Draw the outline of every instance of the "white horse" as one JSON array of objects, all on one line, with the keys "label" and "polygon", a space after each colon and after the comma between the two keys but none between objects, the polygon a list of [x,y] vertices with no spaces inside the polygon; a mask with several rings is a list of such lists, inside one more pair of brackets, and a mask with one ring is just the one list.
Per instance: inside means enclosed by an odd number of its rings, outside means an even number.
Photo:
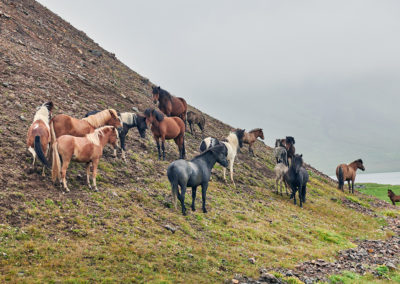
[{"label": "white horse", "polygon": [[[230,132],[228,136],[222,141],[218,141],[218,139],[212,137],[208,137],[204,139],[201,143],[200,148],[200,152],[203,152],[208,149],[216,145],[221,144],[225,145],[227,149],[227,159],[229,163],[230,173],[230,178],[234,186],[236,187],[233,177],[233,164],[239,148],[243,147],[243,138],[245,130],[238,129],[233,132]],[[223,171],[224,180],[226,181],[226,169],[224,166]]]},{"label": "white horse", "polygon": [[286,184],[285,185],[286,193],[288,196],[288,191],[287,187],[288,187],[286,182],[284,179],[285,174],[288,172],[288,167],[283,163],[278,163],[275,167],[274,169],[276,178],[275,177],[276,183],[276,192],[279,193],[278,190],[278,181],[280,184],[280,193],[282,197],[282,183]]}]

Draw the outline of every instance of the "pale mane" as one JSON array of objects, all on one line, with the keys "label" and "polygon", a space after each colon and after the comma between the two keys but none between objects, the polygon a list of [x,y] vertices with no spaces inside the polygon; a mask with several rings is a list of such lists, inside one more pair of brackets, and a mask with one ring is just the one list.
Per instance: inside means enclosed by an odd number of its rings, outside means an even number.
[{"label": "pale mane", "polygon": [[228,142],[228,143],[237,148],[238,148],[239,144],[239,143],[236,133],[232,132],[230,132],[228,136],[227,135],[226,139]]},{"label": "pale mane", "polygon": [[82,119],[83,120],[87,121],[90,124],[95,128],[97,128],[105,125],[105,124],[111,117],[110,110],[117,118],[117,112],[113,109],[107,109],[95,114]]},{"label": "pale mane", "polygon": [[135,122],[136,114],[128,112],[125,112],[120,114],[121,120],[122,122],[127,124],[130,125],[134,124]]},{"label": "pale mane", "polygon": [[35,114],[33,121],[42,120],[48,128],[49,126],[49,111],[47,107],[43,104],[38,110]]},{"label": "pale mane", "polygon": [[[92,143],[98,146],[100,145],[100,137],[104,134],[104,130],[108,129],[106,128],[112,129],[115,127],[112,126],[105,126],[98,128],[92,133],[86,135],[86,138]],[[115,129],[116,135],[117,135],[117,139],[119,139],[118,131]]]}]

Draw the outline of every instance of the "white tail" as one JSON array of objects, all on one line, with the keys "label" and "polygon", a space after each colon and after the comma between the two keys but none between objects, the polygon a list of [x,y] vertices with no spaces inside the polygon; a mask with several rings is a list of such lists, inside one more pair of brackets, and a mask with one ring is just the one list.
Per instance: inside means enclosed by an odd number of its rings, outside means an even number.
[{"label": "white tail", "polygon": [[61,176],[61,162],[58,151],[58,144],[59,143],[55,142],[52,147],[52,181],[55,182],[57,181],[55,180],[60,180]]}]

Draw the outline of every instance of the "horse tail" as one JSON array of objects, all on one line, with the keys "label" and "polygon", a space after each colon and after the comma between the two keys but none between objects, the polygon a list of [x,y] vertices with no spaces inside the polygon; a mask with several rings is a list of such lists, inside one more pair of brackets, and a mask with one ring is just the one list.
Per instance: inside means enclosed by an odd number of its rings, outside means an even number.
[{"label": "horse tail", "polygon": [[58,144],[59,143],[55,142],[52,147],[52,181],[55,182],[55,181],[60,179],[61,175],[60,173],[61,169],[61,163],[58,150]]},{"label": "horse tail", "polygon": [[343,189],[344,183],[344,177],[343,170],[341,166],[339,166],[338,175],[338,177],[339,189]]},{"label": "horse tail", "polygon": [[46,158],[41,145],[40,137],[38,134],[36,137],[35,135],[34,145],[34,149],[36,153],[36,154],[41,162],[48,168],[49,168],[49,164]]},{"label": "horse tail", "polygon": [[56,137],[54,129],[54,122],[53,118],[50,122],[50,126],[51,140],[50,144],[53,145],[56,141]]},{"label": "horse tail", "polygon": [[185,143],[185,135],[183,135],[182,141],[183,139],[182,148],[182,156],[184,160],[186,156]]},{"label": "horse tail", "polygon": [[179,178],[176,172],[174,164],[172,164],[168,167],[167,171],[167,175],[169,182],[170,180],[171,186],[172,202],[175,209],[177,208],[178,187]]}]

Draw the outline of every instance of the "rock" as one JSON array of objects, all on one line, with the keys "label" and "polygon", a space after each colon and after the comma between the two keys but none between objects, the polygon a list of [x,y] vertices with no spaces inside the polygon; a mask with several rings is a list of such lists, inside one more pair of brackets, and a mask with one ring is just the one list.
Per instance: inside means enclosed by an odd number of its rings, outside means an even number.
[{"label": "rock", "polygon": [[132,107],[132,110],[136,112],[140,112],[139,111],[137,107]]},{"label": "rock", "polygon": [[10,85],[9,84],[8,82],[4,82],[2,83],[3,87],[7,87],[6,88]]},{"label": "rock", "polygon": [[25,121],[27,121],[27,119],[22,115],[19,116],[20,120]]},{"label": "rock", "polygon": [[236,279],[232,279],[231,282],[233,284],[238,284],[239,282],[240,281]]},{"label": "rock", "polygon": [[90,50],[88,51],[94,55],[94,56],[98,57],[102,56],[102,52],[98,50]]},{"label": "rock", "polygon": [[393,263],[389,262],[388,261],[385,265],[390,269],[388,270],[397,270],[397,268]]},{"label": "rock", "polygon": [[126,99],[127,97],[123,94],[122,93],[120,94],[122,98]]},{"label": "rock", "polygon": [[4,17],[4,18],[8,19],[11,17],[9,15],[0,10],[0,17]]},{"label": "rock", "polygon": [[172,232],[172,233],[176,233],[174,232],[178,229],[169,224],[166,225],[164,225],[164,228]]},{"label": "rock", "polygon": [[260,278],[261,281],[264,281],[268,283],[279,283],[279,281],[273,274],[267,273],[262,273],[261,277]]},{"label": "rock", "polygon": [[256,262],[255,258],[249,258],[248,260],[251,264],[255,264]]}]

